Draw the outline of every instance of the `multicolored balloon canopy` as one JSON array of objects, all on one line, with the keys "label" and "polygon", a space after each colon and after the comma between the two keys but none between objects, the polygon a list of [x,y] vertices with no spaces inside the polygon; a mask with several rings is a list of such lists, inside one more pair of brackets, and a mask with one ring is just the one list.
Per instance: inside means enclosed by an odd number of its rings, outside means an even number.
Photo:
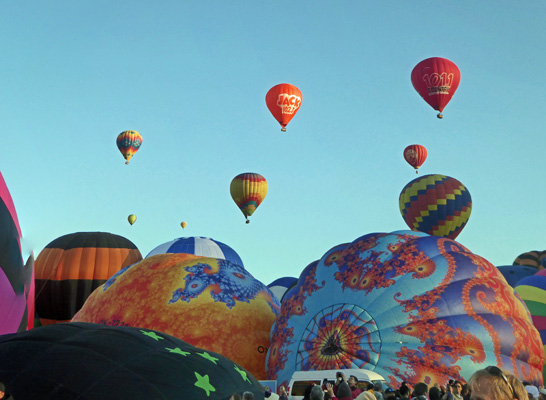
[{"label": "multicolored balloon canopy", "polygon": [[183,253],[153,255],[131,266],[124,268],[91,294],[82,308],[74,317],[73,321],[100,323],[108,325],[128,325],[152,329],[170,334],[201,348],[219,353],[242,365],[258,379],[265,379],[265,361],[271,327],[280,308],[280,304],[271,291],[242,267],[223,259],[202,257]]},{"label": "multicolored balloon canopy", "polygon": [[43,327],[18,334],[0,336],[0,380],[6,387],[6,391],[16,399],[34,399],[47,400],[70,399],[102,400],[106,399],[219,400],[229,399],[232,393],[248,391],[253,393],[255,399],[264,399],[264,389],[256,379],[244,368],[222,355],[195,347],[175,337],[154,330],[132,327],[115,327],[85,323],[65,323]]},{"label": "multicolored balloon canopy", "polygon": [[403,188],[399,198],[399,206],[403,219],[411,230],[423,232],[435,236],[441,236],[453,239],[457,237],[466,225],[472,210],[472,201],[469,191],[462,183],[455,179],[444,175],[432,174],[414,179]]},{"label": "multicolored balloon canopy", "polygon": [[363,236],[348,244],[331,249],[318,261],[305,268],[296,285],[285,294],[279,314],[271,331],[271,344],[266,362],[268,379],[276,379],[279,385],[287,384],[295,371],[357,368],[370,369],[385,377],[389,384],[398,387],[403,380],[413,385],[419,382],[445,384],[450,378],[465,381],[478,369],[496,365],[513,373],[522,380],[541,384],[544,352],[540,336],[530,320],[525,306],[495,267],[491,263],[450,239],[407,231],[389,233],[374,233]]},{"label": "multicolored balloon canopy", "polygon": [[13,200],[2,175],[0,172],[0,334],[14,333],[30,329],[34,326],[34,295],[33,256],[29,257],[27,264],[24,264],[21,248],[21,231]]},{"label": "multicolored balloon canopy", "polygon": [[141,134],[138,131],[129,130],[120,133],[117,137],[116,142],[118,148],[121,153],[126,160],[125,164],[129,164],[130,160],[139,149],[143,141]]},{"label": "multicolored balloon canopy", "polygon": [[246,223],[249,223],[248,217],[252,215],[265,198],[268,191],[268,184],[265,178],[259,174],[255,173],[243,173],[236,176],[232,181],[230,185],[230,193],[234,202],[235,202],[242,212],[246,219]]},{"label": "multicolored balloon canopy", "polygon": [[89,295],[119,270],[141,260],[141,253],[131,241],[119,235],[105,232],[78,232],[61,236],[51,242],[41,251],[36,260],[36,309],[42,325],[51,324],[70,321],[74,315],[83,305]]},{"label": "multicolored balloon canopy", "polygon": [[155,255],[169,253],[182,253],[214,258],[224,259],[242,267],[244,267],[243,261],[234,249],[222,242],[206,237],[196,237],[186,237],[178,238],[160,245],[153,249],[146,257],[147,258]]},{"label": "multicolored balloon canopy", "polygon": [[540,270],[546,268],[546,251],[531,250],[533,251],[528,251],[521,254],[514,260],[513,265],[519,265],[531,267],[535,268]]}]

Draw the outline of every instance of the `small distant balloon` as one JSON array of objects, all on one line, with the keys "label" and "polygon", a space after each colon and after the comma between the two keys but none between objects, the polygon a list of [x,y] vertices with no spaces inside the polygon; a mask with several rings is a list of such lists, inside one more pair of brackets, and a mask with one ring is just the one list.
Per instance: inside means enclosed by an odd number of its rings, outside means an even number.
[{"label": "small distant balloon", "polygon": [[187,225],[187,222],[183,221],[180,225],[181,225],[182,229],[185,229]]},{"label": "small distant balloon", "polygon": [[252,215],[257,208],[265,198],[268,190],[268,185],[266,179],[258,173],[244,173],[236,176],[232,181],[230,185],[230,191],[232,198],[244,215],[246,219],[246,223],[249,223],[248,217]]},{"label": "small distant balloon", "polygon": [[284,83],[283,84],[279,84],[271,88],[266,95],[266,103],[269,110],[282,127],[281,131],[286,132],[286,126],[295,115],[301,106],[302,98],[302,92],[295,86],[290,84]]},{"label": "small distant balloon", "polygon": [[138,151],[143,141],[142,137],[138,131],[129,130],[120,133],[117,137],[116,142],[118,148],[121,153],[126,160],[125,164],[129,164],[129,161],[134,154]]},{"label": "small distant balloon", "polygon": [[403,154],[406,161],[415,169],[417,174],[419,168],[425,161],[427,157],[427,150],[423,145],[413,144],[415,145],[410,145],[406,147]]},{"label": "small distant balloon", "polygon": [[134,214],[132,214],[128,216],[128,223],[129,221],[130,225],[132,225],[136,222],[137,218]]}]

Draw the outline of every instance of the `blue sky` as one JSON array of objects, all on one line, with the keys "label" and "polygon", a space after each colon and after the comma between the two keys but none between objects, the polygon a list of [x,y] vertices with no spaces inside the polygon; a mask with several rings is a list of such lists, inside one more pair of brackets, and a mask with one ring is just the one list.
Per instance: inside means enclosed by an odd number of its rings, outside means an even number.
[{"label": "blue sky", "polygon": [[[481,1],[434,2],[422,1],[268,2],[246,1],[134,1],[78,1],[2,2],[0,6],[0,137],[0,169],[12,194],[23,233],[25,255],[32,250],[37,254],[54,238],[77,231],[104,231],[119,234],[133,241],[144,255],[159,244],[181,236],[209,236],[234,247],[253,275],[266,284],[281,276],[294,276],[332,247],[368,233],[406,229],[398,208],[399,191],[416,175],[401,153],[411,143],[426,145],[429,154],[420,174],[438,173],[452,176],[466,185],[473,198],[473,214],[457,241],[497,265],[510,264],[523,251],[545,249],[544,162],[545,51],[544,50],[546,2]],[[455,61],[461,72],[461,85],[440,119],[412,88],[409,73],[418,62],[433,55]],[[231,179],[243,171],[261,173],[269,183],[269,194],[247,224],[228,193]],[[283,81],[298,86],[303,94],[302,106],[284,134],[265,106],[265,95],[269,88]],[[115,144],[116,135],[127,129],[138,130],[144,138],[141,148],[127,167]],[[126,221],[132,212],[139,218],[132,227]],[[183,219],[189,224],[183,232],[179,225]]]}]

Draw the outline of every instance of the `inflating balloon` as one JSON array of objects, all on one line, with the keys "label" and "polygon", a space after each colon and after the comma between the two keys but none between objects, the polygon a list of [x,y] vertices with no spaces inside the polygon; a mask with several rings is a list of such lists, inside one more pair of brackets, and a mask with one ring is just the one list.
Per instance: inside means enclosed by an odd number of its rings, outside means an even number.
[{"label": "inflating balloon", "polygon": [[138,151],[143,141],[142,137],[138,131],[129,130],[121,133],[117,136],[116,143],[119,150],[123,156],[126,160],[125,164],[129,164],[129,161],[134,154]]},{"label": "inflating balloon", "polygon": [[403,188],[399,198],[399,206],[403,219],[411,230],[423,232],[431,235],[447,237],[454,240],[466,225],[470,216],[472,208],[472,202],[470,194],[466,187],[456,179],[443,175],[433,174],[414,179]]},{"label": "inflating balloon", "polygon": [[265,198],[268,190],[268,185],[266,179],[262,176],[256,173],[243,173],[236,176],[232,181],[230,185],[230,191],[232,198],[244,215],[246,219],[246,223],[249,223],[248,217],[252,215]]},{"label": "inflating balloon", "polygon": [[34,324],[34,281],[33,256],[29,257],[26,266],[24,263],[21,248],[21,241],[22,237],[17,215],[13,201],[2,174],[0,172],[0,334],[14,333],[33,328]]},{"label": "inflating balloon", "polygon": [[0,380],[6,387],[6,391],[16,399],[37,399],[44,400],[73,399],[100,400],[107,399],[224,400],[229,399],[232,393],[248,391],[253,393],[255,399],[264,399],[264,390],[258,381],[245,369],[222,355],[192,346],[186,342],[164,333],[148,329],[123,326],[111,326],[83,323],[67,323],[43,327],[18,334],[0,336]]},{"label": "inflating balloon", "polygon": [[290,84],[285,83],[279,84],[271,88],[266,95],[266,103],[269,110],[282,127],[281,131],[286,131],[286,126],[295,115],[301,106],[302,98],[302,92],[295,86]]},{"label": "inflating balloon", "polygon": [[428,104],[434,109],[439,111],[438,118],[443,118],[442,112],[453,96],[459,85],[460,81],[460,72],[458,68],[454,63],[447,59],[438,57],[432,57],[424,60],[417,64],[412,71],[411,76],[411,81],[415,89]]},{"label": "inflating balloon", "polygon": [[413,144],[415,145],[410,145],[406,147],[403,154],[406,161],[415,169],[417,174],[419,168],[425,161],[427,157],[427,150],[423,145]]},{"label": "inflating balloon", "polygon": [[187,227],[187,222],[184,221],[180,224],[183,230],[184,229]]},{"label": "inflating balloon", "polygon": [[269,332],[281,305],[267,287],[256,279],[242,267],[222,259],[201,257],[187,254],[159,254],[145,259],[120,271],[92,293],[82,308],[74,317],[73,321],[101,323],[108,325],[126,325],[152,329],[175,336],[195,346],[222,354],[243,366],[258,379],[265,379],[265,352],[269,345]]},{"label": "inflating balloon", "polygon": [[52,241],[41,251],[36,259],[35,267],[36,273],[36,310],[43,325],[69,321],[82,306],[91,292],[101,285],[119,270],[141,260],[141,253],[132,242],[121,236],[104,232],[79,232],[62,236]]},{"label": "inflating balloon", "polygon": [[182,253],[206,257],[224,259],[242,267],[244,267],[242,260],[236,251],[226,244],[211,238],[194,236],[196,237],[186,237],[178,238],[155,247],[146,257],[147,258],[158,254],[175,253]]},{"label": "inflating balloon", "polygon": [[128,216],[128,223],[129,221],[130,225],[132,225],[136,222],[137,218],[134,214],[132,214]]},{"label": "inflating balloon", "polygon": [[477,370],[494,364],[513,373],[521,380],[541,384],[544,352],[540,336],[530,320],[525,306],[494,265],[453,240],[412,231],[400,231],[393,233],[374,233],[363,236],[350,243],[330,250],[318,261],[305,268],[294,287],[285,293],[280,312],[271,330],[271,340],[266,363],[268,379],[276,379],[279,385],[287,385],[295,371],[360,368],[373,370],[383,376],[391,386],[399,387],[403,380],[413,385],[420,382],[445,384],[449,379],[467,380]]}]

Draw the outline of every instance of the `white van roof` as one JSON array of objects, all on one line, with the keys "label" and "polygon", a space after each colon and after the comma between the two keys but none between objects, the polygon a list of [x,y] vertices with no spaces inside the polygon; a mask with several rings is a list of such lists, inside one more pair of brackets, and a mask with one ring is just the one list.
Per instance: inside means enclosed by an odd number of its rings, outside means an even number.
[{"label": "white van roof", "polygon": [[348,379],[351,374],[358,378],[359,381],[367,381],[372,382],[385,380],[381,375],[373,371],[364,369],[336,369],[334,370],[326,370],[304,371],[295,371],[292,377],[292,381],[299,380],[322,380],[326,378],[330,380],[336,380],[336,372],[343,372]]}]

